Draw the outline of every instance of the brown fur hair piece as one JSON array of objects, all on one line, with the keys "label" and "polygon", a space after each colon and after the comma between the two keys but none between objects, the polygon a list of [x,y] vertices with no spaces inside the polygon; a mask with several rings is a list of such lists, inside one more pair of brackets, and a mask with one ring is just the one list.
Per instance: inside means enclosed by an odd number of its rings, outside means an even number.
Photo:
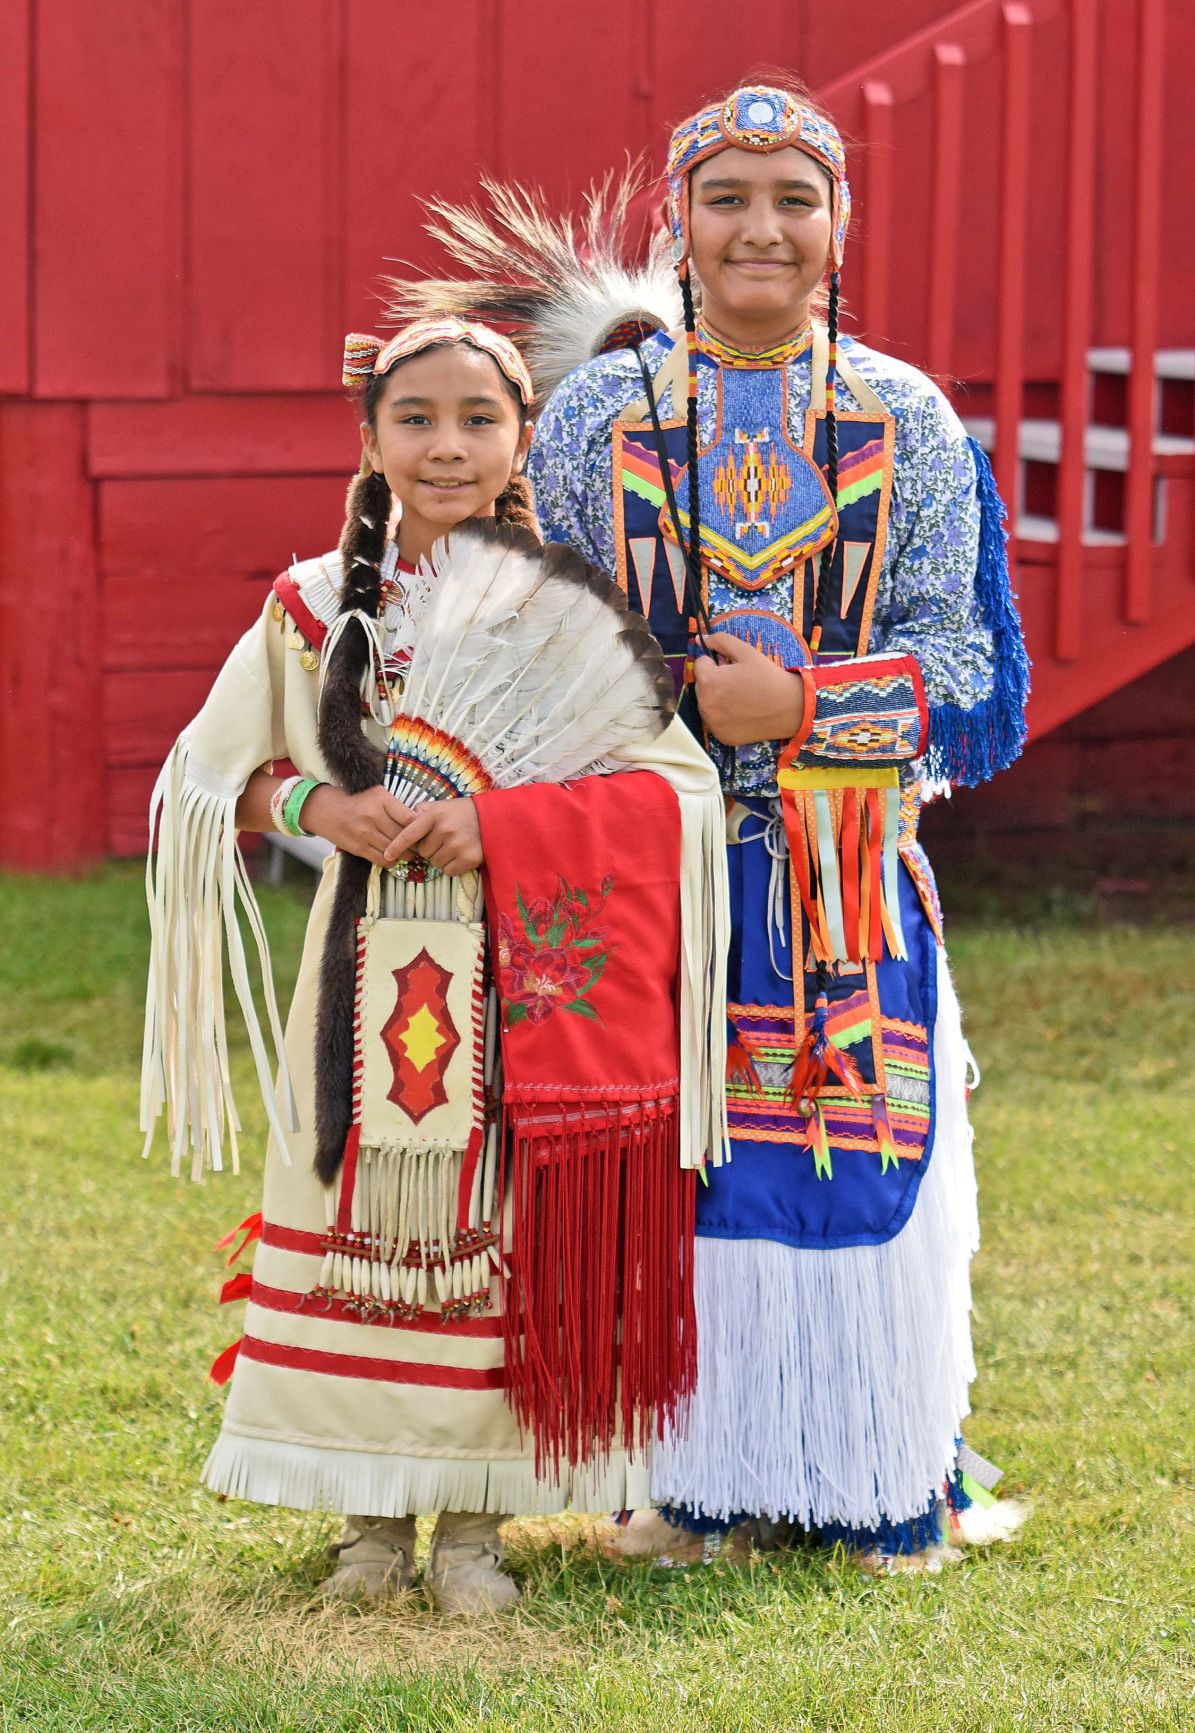
[{"label": "brown fur hair piece", "polygon": [[[371,862],[343,852],[336,866],[336,882],[322,956],[316,1024],[315,1079],[316,1171],[323,1184],[330,1184],[339,1170],[351,1117],[356,922],[364,910]],[[339,642],[329,666],[319,709],[317,736],[323,758],[339,784],[350,793],[359,793],[381,783],[385,759],[364,735],[361,725],[361,684],[369,659],[365,632],[349,628]],[[340,547],[343,575],[341,613],[357,608],[376,618],[380,604],[381,569],[392,499],[384,477],[370,470],[356,477],[350,486]]]},{"label": "brown fur hair piece", "polygon": [[495,503],[495,518],[497,522],[526,530],[540,543],[542,539],[534,508],[532,489],[526,476],[516,471],[511,477],[506,487]]}]

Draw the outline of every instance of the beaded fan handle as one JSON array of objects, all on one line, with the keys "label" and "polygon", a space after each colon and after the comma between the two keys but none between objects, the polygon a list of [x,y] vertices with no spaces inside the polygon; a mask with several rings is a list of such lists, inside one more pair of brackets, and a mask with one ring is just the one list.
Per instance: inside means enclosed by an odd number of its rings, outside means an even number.
[{"label": "beaded fan handle", "polygon": [[492,789],[494,782],[475,755],[458,739],[418,717],[398,715],[389,728],[384,784],[388,792],[410,807],[434,800],[466,797]]}]

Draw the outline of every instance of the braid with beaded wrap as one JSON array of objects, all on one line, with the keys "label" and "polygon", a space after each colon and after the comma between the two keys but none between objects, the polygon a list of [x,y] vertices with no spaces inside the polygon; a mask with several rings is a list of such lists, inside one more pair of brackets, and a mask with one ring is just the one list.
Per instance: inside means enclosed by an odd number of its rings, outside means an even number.
[{"label": "braid with beaded wrap", "polygon": [[[827,320],[828,352],[825,398],[826,481],[837,512],[838,448],[836,410],[836,386],[839,298],[839,273],[835,270],[831,273]],[[837,540],[836,535],[821,552],[814,593],[810,641],[810,650],[815,659],[818,652],[834,554]],[[828,993],[829,971],[825,962],[819,959],[816,968],[816,986],[819,1009],[823,1006]]]},{"label": "braid with beaded wrap", "polygon": [[686,412],[689,501],[689,530],[687,556],[695,608],[704,613],[700,536],[701,529],[696,335],[695,308],[690,273],[686,266],[680,277],[688,358],[688,386]]},{"label": "braid with beaded wrap", "polygon": [[[689,269],[687,265],[680,272],[688,366],[686,413],[689,533],[686,549],[690,599],[695,612],[691,628],[700,641],[702,633],[709,630],[708,612],[705,604],[701,557],[701,529],[697,357],[695,306]],[[706,733],[706,747],[717,764],[721,780],[729,792],[736,786],[737,751]]]},{"label": "braid with beaded wrap", "polygon": [[[315,1168],[322,1182],[328,1184],[337,1171],[351,1119],[352,1023],[329,1009],[351,999],[355,977],[354,923],[364,909],[371,862],[352,854],[340,854],[321,970],[323,986],[317,1013],[316,1045],[324,1087],[317,1090]],[[338,766],[344,788],[358,794],[381,782],[384,759],[361,730],[361,685],[369,660],[369,643],[363,631],[345,632],[332,655],[319,708],[318,741],[325,760]],[[369,469],[355,477],[348,491],[345,523],[339,543],[343,577],[341,611],[357,609],[375,618],[381,605],[381,563],[385,549],[392,499],[385,476]]]},{"label": "braid with beaded wrap", "polygon": [[[838,472],[838,447],[836,409],[836,386],[839,300],[839,275],[836,270],[831,273],[827,318],[828,358],[825,388],[825,411],[826,479],[831,498],[837,512]],[[814,596],[810,638],[810,652],[816,658],[820,644],[824,614],[837,538],[835,537],[824,548],[820,556]]]}]

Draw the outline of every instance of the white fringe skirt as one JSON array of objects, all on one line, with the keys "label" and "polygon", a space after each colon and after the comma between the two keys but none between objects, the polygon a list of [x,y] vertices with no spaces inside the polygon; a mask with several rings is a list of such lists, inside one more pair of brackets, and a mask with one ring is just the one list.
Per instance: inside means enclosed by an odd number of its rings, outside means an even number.
[{"label": "white fringe skirt", "polygon": [[978,1218],[967,1092],[970,1057],[944,950],[938,950],[938,1006],[934,1042],[935,1131],[932,1152],[911,1217],[899,1233],[882,1245],[803,1251],[770,1241],[698,1237],[695,1262],[699,1382],[685,1418],[654,1452],[652,1500],[724,1519],[738,1512],[790,1518],[809,1528],[837,1522],[865,1528],[922,1514],[952,1468],[974,1369],[970,1332],[970,1259],[978,1245]]}]

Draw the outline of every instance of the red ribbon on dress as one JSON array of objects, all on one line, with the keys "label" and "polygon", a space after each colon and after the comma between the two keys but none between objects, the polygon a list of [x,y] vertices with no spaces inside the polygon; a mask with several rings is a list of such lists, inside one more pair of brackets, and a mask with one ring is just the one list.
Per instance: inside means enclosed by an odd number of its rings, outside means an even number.
[{"label": "red ribbon on dress", "polygon": [[231,1245],[238,1235],[244,1232],[244,1237],[236,1248],[230,1254],[226,1261],[226,1267],[235,1263],[248,1245],[260,1239],[262,1230],[262,1213],[258,1211],[249,1216],[217,1242],[214,1250],[219,1252]]},{"label": "red ribbon on dress", "polygon": [[231,1377],[233,1369],[241,1348],[242,1338],[238,1338],[218,1355],[210,1368],[208,1376],[211,1381],[221,1386],[227,1383]]},{"label": "red ribbon on dress", "polygon": [[251,1272],[243,1271],[237,1273],[224,1283],[220,1292],[219,1303],[223,1305],[248,1298],[252,1287],[253,1279]]}]

